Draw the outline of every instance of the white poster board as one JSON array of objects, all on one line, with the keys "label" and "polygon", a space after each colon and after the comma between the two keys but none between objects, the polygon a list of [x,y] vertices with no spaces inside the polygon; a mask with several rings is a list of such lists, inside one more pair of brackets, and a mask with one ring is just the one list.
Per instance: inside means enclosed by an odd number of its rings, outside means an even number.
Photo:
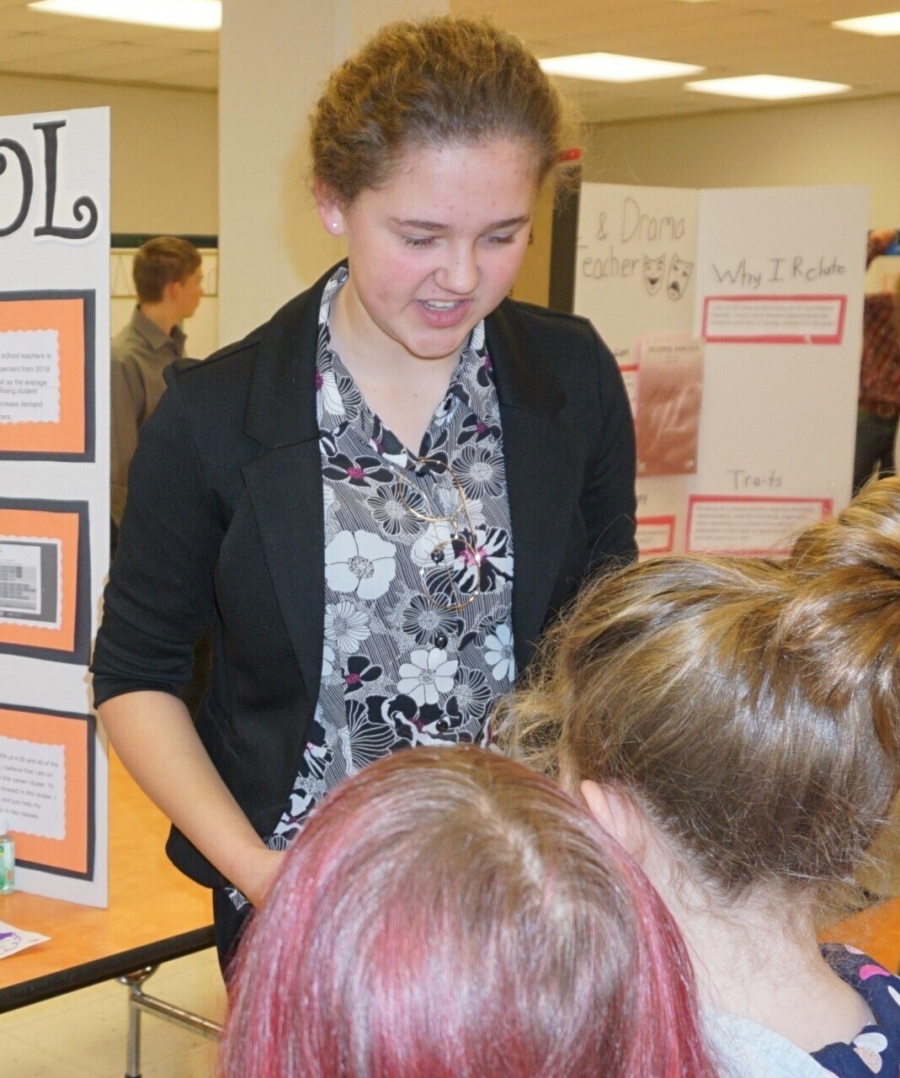
[{"label": "white poster board", "polygon": [[0,468],[4,477],[0,493],[0,808],[17,843],[17,889],[96,906],[107,904],[107,762],[90,703],[88,664],[109,557],[109,112],[107,108],[0,118]]},{"label": "white poster board", "polygon": [[581,191],[574,309],[592,320],[620,363],[635,413],[638,447],[638,542],[642,555],[683,550],[778,555],[797,529],[843,506],[850,498],[864,290],[867,191],[859,187],[767,188],[696,191],[586,184]]}]

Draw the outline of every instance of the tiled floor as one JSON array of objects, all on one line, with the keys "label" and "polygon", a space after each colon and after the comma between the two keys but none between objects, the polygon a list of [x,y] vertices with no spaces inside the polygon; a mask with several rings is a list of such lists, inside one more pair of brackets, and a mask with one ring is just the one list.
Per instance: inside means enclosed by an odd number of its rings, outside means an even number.
[{"label": "tiled floor", "polygon": [[[0,1015],[0,1078],[122,1078],[126,1068],[127,989],[113,981]],[[152,1015],[142,1015],[142,1040],[141,1061],[143,1078],[214,1078],[215,1043],[194,1035]],[[221,1023],[225,1006],[225,993],[214,950],[209,950],[162,965],[144,984],[144,991]]]}]

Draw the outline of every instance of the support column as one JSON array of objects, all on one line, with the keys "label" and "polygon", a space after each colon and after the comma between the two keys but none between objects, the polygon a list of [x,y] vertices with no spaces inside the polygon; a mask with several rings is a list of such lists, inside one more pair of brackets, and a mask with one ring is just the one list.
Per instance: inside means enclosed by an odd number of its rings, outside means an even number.
[{"label": "support column", "polygon": [[299,0],[225,0],[220,45],[219,136],[220,209],[219,314],[220,343],[225,344],[240,337],[267,318],[284,302],[308,285],[344,253],[342,243],[325,234],[315,212],[308,181],[307,116],[332,68],[380,25],[393,19],[448,11],[448,0],[326,0],[314,4]]}]

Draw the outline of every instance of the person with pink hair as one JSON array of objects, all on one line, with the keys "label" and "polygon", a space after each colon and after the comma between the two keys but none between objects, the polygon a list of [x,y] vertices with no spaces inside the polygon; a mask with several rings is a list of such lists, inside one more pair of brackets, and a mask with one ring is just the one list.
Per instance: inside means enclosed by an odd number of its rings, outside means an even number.
[{"label": "person with pink hair", "polygon": [[639,867],[578,803],[546,779],[503,757],[472,746],[418,749],[382,759],[348,779],[322,804],[291,847],[265,904],[252,920],[232,968],[230,1011],[221,1046],[219,1078],[455,1078],[502,1075],[506,1078],[714,1078],[699,1032],[693,974],[675,924]]}]

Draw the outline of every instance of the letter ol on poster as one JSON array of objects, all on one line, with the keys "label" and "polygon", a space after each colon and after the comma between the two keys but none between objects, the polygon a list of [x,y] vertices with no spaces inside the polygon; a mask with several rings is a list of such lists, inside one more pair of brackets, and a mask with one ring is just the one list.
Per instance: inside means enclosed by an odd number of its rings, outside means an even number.
[{"label": "letter ol on poster", "polygon": [[0,500],[0,805],[17,846],[17,887],[21,890],[96,906],[107,905],[107,763],[91,708],[87,666],[108,565],[109,495],[109,109],[87,109],[40,115],[0,117],[0,464],[4,478]]}]

